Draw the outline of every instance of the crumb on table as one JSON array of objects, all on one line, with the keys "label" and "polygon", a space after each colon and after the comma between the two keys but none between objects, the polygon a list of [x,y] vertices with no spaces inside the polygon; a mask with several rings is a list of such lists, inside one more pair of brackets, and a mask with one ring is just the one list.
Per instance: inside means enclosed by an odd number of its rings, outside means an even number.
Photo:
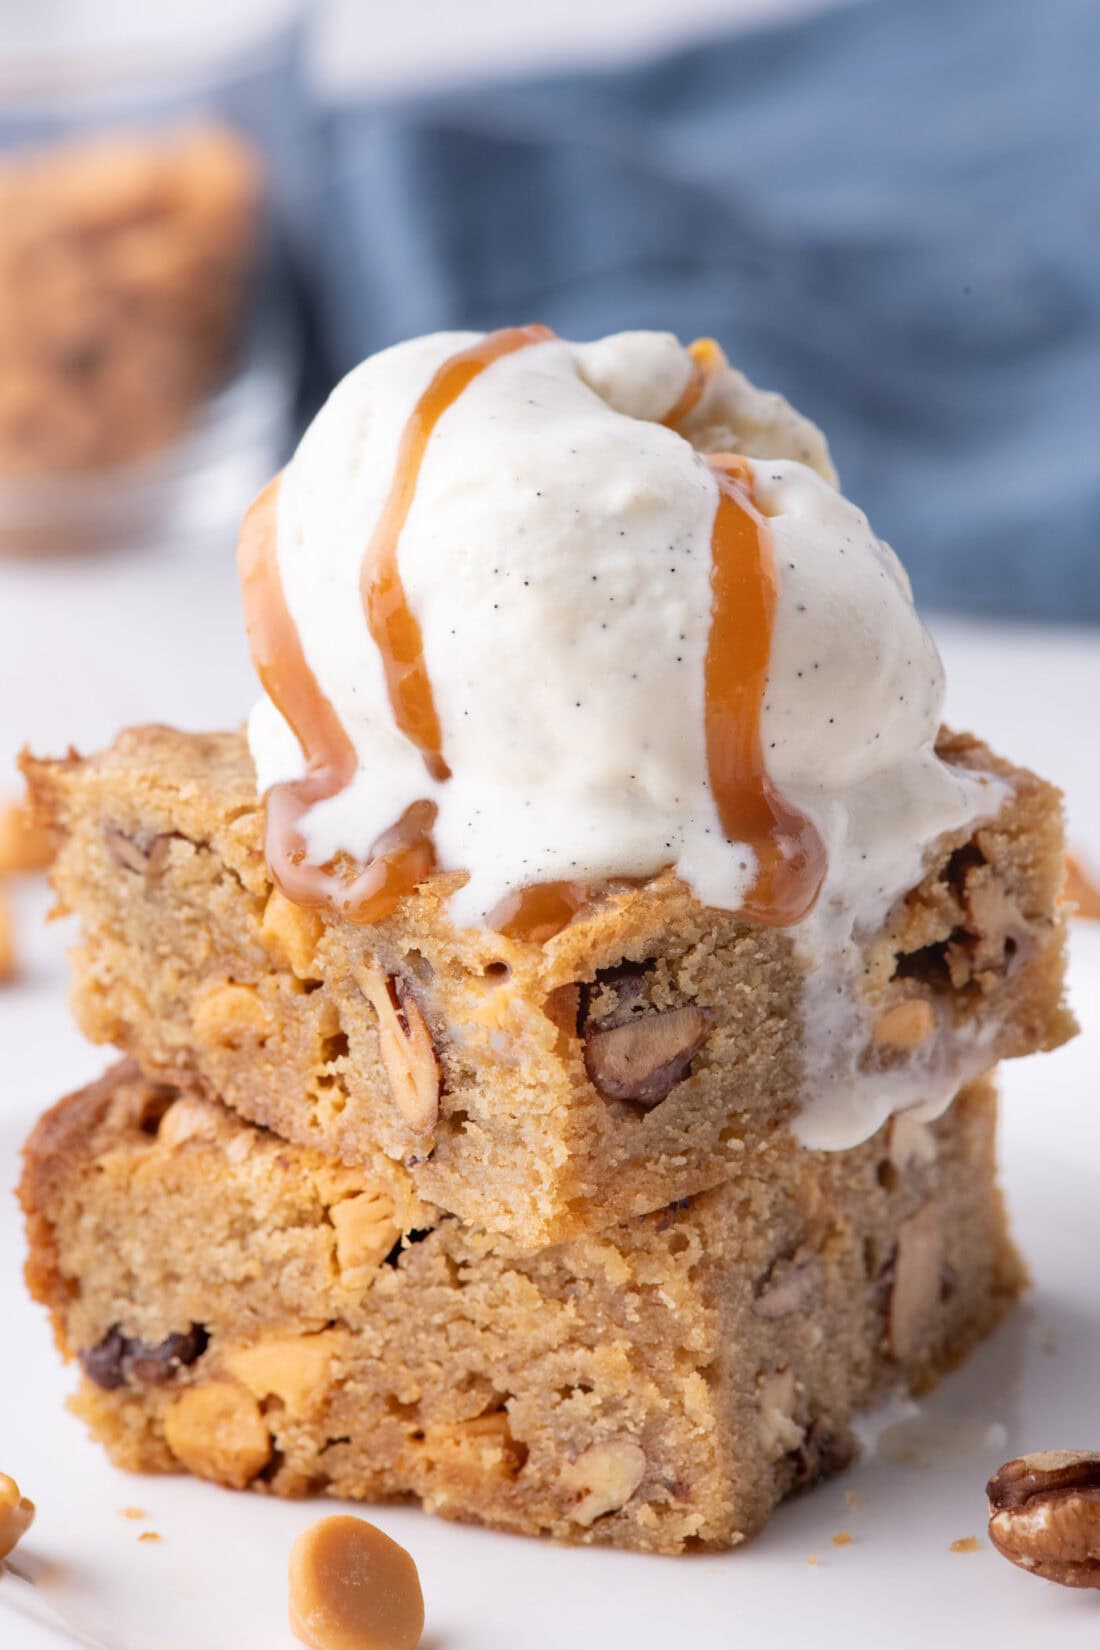
[{"label": "crumb on table", "polygon": [[981,1545],[977,1538],[973,1536],[954,1539],[950,1545],[950,1552],[955,1553],[970,1553],[980,1551]]}]

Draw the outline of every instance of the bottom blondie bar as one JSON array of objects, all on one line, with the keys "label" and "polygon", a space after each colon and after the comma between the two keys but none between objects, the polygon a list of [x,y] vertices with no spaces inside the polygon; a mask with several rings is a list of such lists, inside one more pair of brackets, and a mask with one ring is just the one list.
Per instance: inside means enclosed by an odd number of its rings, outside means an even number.
[{"label": "bottom blondie bar", "polygon": [[223,1484],[294,1496],[317,1492],[368,1500],[413,1494],[432,1512],[512,1530],[660,1552],[733,1545],[760,1528],[783,1496],[846,1464],[853,1452],[851,1413],[897,1382],[927,1386],[997,1322],[1021,1284],[1021,1268],[1007,1234],[994,1165],[995,1094],[987,1081],[969,1086],[934,1125],[899,1119],[849,1153],[811,1154],[783,1135],[752,1154],[735,1182],[603,1232],[533,1253],[422,1206],[395,1207],[393,1189],[251,1125],[217,1104],[147,1080],[125,1065],[46,1114],[28,1143],[22,1193],[30,1234],[29,1286],[51,1310],[60,1347],[85,1370],[75,1406],[119,1465],[145,1471],[187,1470]]}]

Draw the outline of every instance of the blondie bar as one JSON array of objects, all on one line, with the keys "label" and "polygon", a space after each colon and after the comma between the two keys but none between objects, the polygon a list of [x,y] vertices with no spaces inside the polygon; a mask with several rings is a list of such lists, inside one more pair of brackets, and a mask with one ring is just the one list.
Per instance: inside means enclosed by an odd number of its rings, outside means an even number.
[{"label": "blondie bar", "polygon": [[120,1466],[147,1471],[187,1470],[226,1485],[282,1495],[323,1493],[366,1500],[413,1494],[432,1512],[514,1531],[663,1552],[734,1545],[761,1527],[783,1496],[846,1464],[853,1452],[850,1415],[898,1381],[923,1388],[995,1324],[1021,1284],[1021,1268],[1006,1233],[994,1165],[995,1094],[986,1080],[969,1086],[931,1126],[900,1117],[851,1152],[811,1153],[782,1130],[747,1154],[737,1178],[719,1189],[535,1254],[416,1204],[414,1195],[245,1123],[222,1105],[150,1081],[125,1065],[46,1114],[29,1140],[21,1192],[30,1233],[29,1285],[51,1311],[59,1344],[85,1371],[75,1407]]},{"label": "blondie bar", "polygon": [[[614,884],[546,944],[519,942],[482,928],[457,929],[446,908],[456,876],[433,876],[387,918],[369,925],[295,906],[273,887],[264,854],[263,811],[243,738],[132,728],[99,756],[25,764],[40,815],[65,838],[53,873],[61,907],[80,916],[74,1004],[82,1029],[168,1079],[195,1082],[247,1118],[350,1164],[369,1163],[378,1149],[405,1165],[422,1199],[532,1248],[659,1208],[730,1178],[761,1131],[785,1124],[826,1076],[803,1032],[804,981],[791,933],[701,906],[670,871],[640,885]],[[918,1099],[924,1079],[946,1097],[998,1059],[1059,1045],[1073,1030],[1063,991],[1062,826],[1058,792],[965,736],[942,734],[939,755],[962,770],[995,775],[1007,788],[999,813],[971,834],[943,839],[921,882],[897,902],[881,930],[858,938],[862,1047],[857,1061],[875,1102],[902,1093]]]}]

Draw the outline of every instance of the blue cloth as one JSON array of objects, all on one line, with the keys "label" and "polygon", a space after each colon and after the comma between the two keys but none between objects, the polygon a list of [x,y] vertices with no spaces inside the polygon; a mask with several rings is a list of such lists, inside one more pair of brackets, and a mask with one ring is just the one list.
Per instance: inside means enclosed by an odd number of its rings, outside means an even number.
[{"label": "blue cloth", "polygon": [[844,487],[905,559],[921,602],[977,612],[1100,620],[1100,4],[1092,0],[870,0],[839,11],[708,43],[614,72],[570,73],[329,112],[323,126],[315,257],[329,372],[341,372],[373,349],[418,331],[542,320],[572,338],[639,326],[716,336],[753,380],[782,391],[827,430]]}]

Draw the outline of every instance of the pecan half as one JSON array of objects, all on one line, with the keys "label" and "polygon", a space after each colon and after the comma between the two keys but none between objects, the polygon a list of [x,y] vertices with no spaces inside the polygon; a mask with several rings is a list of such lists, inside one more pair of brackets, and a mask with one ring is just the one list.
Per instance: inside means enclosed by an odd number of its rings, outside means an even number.
[{"label": "pecan half", "polygon": [[986,1486],[990,1512],[989,1537],[995,1549],[1017,1566],[1046,1579],[1066,1586],[1100,1588],[1100,1454],[1091,1452],[1047,1451],[1022,1456],[1004,1464]]},{"label": "pecan half", "polygon": [[395,1105],[410,1128],[419,1133],[430,1133],[438,1118],[441,1083],[440,1066],[430,1031],[409,984],[400,976],[386,975],[364,968],[359,975],[360,987],[375,1011],[378,1022],[379,1051]]},{"label": "pecan half", "polygon": [[659,1104],[686,1075],[706,1036],[707,1014],[695,1005],[684,1006],[633,1017],[618,1025],[593,1027],[585,1037],[584,1063],[591,1081],[606,1098],[631,1101],[648,1109]]}]

